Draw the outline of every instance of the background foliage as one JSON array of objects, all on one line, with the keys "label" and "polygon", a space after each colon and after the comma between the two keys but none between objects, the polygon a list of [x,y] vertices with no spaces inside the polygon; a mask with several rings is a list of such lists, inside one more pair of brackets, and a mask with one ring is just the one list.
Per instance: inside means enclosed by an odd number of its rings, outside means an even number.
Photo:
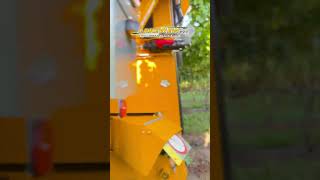
[{"label": "background foliage", "polygon": [[186,82],[192,83],[192,81],[197,81],[205,78],[205,81],[209,81],[210,65],[210,20],[209,22],[210,16],[210,0],[191,0],[190,2],[192,7],[192,11],[191,11],[190,15],[192,19],[191,24],[195,29],[195,33],[192,39],[192,43],[190,47],[186,48],[183,53],[183,66],[180,67],[180,71],[181,75],[183,81],[188,81]]},{"label": "background foliage", "polygon": [[[270,0],[266,1],[246,0],[219,0],[221,11],[219,24],[222,30],[219,37],[221,41],[221,60],[223,65],[222,70],[225,84],[227,121],[227,128],[230,136],[229,141],[235,179],[303,179],[308,180],[319,179],[320,175],[314,165],[320,154],[320,135],[319,131],[320,123],[320,93],[319,89],[320,81],[320,26],[319,22],[320,14],[320,1],[314,0],[301,1],[297,0]],[[300,166],[292,166],[298,159]],[[312,171],[309,175],[307,170]]]},{"label": "background foliage", "polygon": [[301,1],[296,0],[292,1],[264,1],[260,2],[252,0],[244,1],[233,1],[231,15],[223,18],[222,21],[224,44],[227,50],[225,56],[225,65],[224,69],[226,81],[231,82],[229,88],[241,90],[265,88],[265,87],[288,88],[315,88],[319,83],[319,71],[320,66],[319,59],[320,41],[319,37],[320,27],[318,20],[320,16],[320,1],[311,0]]}]

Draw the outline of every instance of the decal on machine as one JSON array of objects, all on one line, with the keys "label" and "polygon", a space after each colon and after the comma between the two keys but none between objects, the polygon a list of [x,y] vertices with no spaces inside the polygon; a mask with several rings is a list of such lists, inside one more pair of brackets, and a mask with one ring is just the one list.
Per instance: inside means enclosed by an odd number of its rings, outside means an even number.
[{"label": "decal on machine", "polygon": [[186,144],[184,142],[179,136],[175,135],[168,141],[170,142],[168,142],[171,147],[177,152],[181,154],[186,154],[187,150]]},{"label": "decal on machine", "polygon": [[179,166],[186,158],[191,149],[191,146],[185,141],[181,135],[173,135],[165,145],[163,148],[164,150],[175,163]]}]

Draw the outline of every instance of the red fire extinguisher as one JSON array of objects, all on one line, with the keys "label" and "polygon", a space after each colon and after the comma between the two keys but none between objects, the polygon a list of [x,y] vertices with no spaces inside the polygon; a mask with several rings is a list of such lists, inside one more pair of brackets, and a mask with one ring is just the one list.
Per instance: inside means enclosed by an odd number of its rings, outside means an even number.
[{"label": "red fire extinguisher", "polygon": [[127,114],[127,104],[125,100],[119,100],[119,114],[120,118],[124,118]]},{"label": "red fire extinguisher", "polygon": [[32,140],[33,138],[32,149],[32,166],[33,174],[36,176],[42,176],[50,172],[53,167],[52,148],[52,131],[48,122],[49,121],[38,121],[37,123],[36,121],[34,128],[32,129],[33,133]]}]

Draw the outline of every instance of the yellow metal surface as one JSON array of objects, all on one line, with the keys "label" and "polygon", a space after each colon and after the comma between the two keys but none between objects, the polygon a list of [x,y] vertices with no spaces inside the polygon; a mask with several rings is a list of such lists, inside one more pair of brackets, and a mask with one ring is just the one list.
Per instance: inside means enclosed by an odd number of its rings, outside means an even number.
[{"label": "yellow metal surface", "polygon": [[158,156],[158,157],[151,171],[148,176],[143,176],[139,173],[137,172],[133,169],[116,155],[114,155],[112,151],[111,154],[111,162],[113,162],[112,169],[110,175],[111,180],[162,180],[166,179],[175,180],[180,180],[187,179],[188,174],[186,165],[184,164],[174,169],[173,170],[171,166],[168,158],[164,156]]},{"label": "yellow metal surface", "polygon": [[[111,142],[110,160],[111,166],[111,180],[134,180],[173,179],[182,180],[187,178],[187,169],[185,163],[175,168],[171,167],[169,158],[161,154],[163,146],[169,139],[173,135],[181,132],[180,119],[179,103],[176,62],[175,57],[170,53],[153,54],[143,51],[138,51],[138,56],[140,52],[149,55],[140,59],[139,57],[132,63],[132,67],[136,72],[136,79],[137,87],[135,93],[130,96],[126,99],[127,105],[127,113],[139,114],[148,113],[156,113],[160,112],[161,116],[144,115],[140,116],[128,116],[121,119],[115,116],[110,118],[111,132],[110,142]],[[147,21],[152,18],[154,27],[169,26],[173,25],[171,8],[171,0],[147,0],[141,2],[140,8],[138,9],[139,13],[140,28],[143,28]],[[111,99],[110,104],[110,112],[114,114],[119,113],[118,99]],[[169,82],[169,86],[164,86],[160,84],[164,82]],[[142,45],[143,41],[138,40],[137,45]]]},{"label": "yellow metal surface", "polygon": [[[81,16],[69,17],[67,26],[63,15],[66,9],[72,5],[62,0],[58,0],[51,4],[38,0],[32,0],[32,2],[24,3],[22,11],[24,16],[27,29],[20,35],[26,39],[19,39],[19,43],[30,48],[25,48],[21,51],[23,63],[21,69],[25,72],[37,57],[40,50],[54,56],[54,60],[61,69],[53,83],[45,87],[28,87],[23,95],[26,102],[33,102],[32,106],[25,105],[28,111],[41,110],[51,122],[54,138],[54,162],[63,163],[99,163],[108,161],[107,138],[108,133],[106,111],[104,103],[107,96],[107,61],[100,51],[96,39],[102,39],[100,26],[93,28],[93,23],[99,17],[93,18],[93,14],[98,12],[87,12],[91,19],[83,20]],[[159,117],[152,116],[136,117],[129,117],[122,119],[115,118],[111,120],[111,144],[112,148],[111,159],[111,178],[115,180],[128,179],[165,179],[169,177],[176,180],[186,179],[187,171],[185,163],[178,167],[172,168],[168,158],[160,154],[164,144],[172,135],[181,132],[180,123],[176,63],[172,54],[163,54],[159,55],[152,54],[148,61],[155,64],[153,72],[149,71],[148,63],[141,64],[141,80],[136,93],[127,99],[128,112],[135,113],[162,112],[163,116],[160,120],[149,125],[144,124]],[[0,119],[0,141],[2,145],[0,149],[0,163],[17,163],[23,165],[27,163],[26,132],[27,128],[24,119]],[[140,7],[140,24],[142,28],[153,13],[153,21],[155,27],[172,25],[171,0],[145,0]],[[55,172],[40,178],[33,178],[25,172],[0,172],[0,178],[7,177],[14,180],[33,179],[50,179],[54,180],[75,179],[80,180],[107,179],[107,170],[103,172],[84,172],[78,171],[61,173]],[[111,112],[117,113],[117,100],[111,100]],[[170,82],[168,88],[160,85],[163,80]],[[31,4],[36,4],[44,10],[38,12]],[[46,22],[48,17],[52,23],[48,23],[44,31],[42,22]],[[92,37],[87,32],[95,29],[96,36]],[[91,52],[87,48],[93,43],[95,51]],[[60,43],[63,38],[68,38],[68,42]],[[76,74],[67,76],[71,71]],[[93,59],[86,56],[92,54]],[[58,98],[63,102],[55,102]],[[31,41],[33,46],[28,46]],[[79,87],[83,88],[81,93]],[[133,63],[132,68],[136,68]]]},{"label": "yellow metal surface", "polygon": [[[165,54],[154,54],[150,53],[150,58],[146,59],[156,64],[156,68],[150,72],[148,67],[146,63],[141,64],[140,69],[141,78],[136,91],[132,96],[130,96],[126,99],[128,108],[127,111],[129,113],[134,113],[161,112],[165,113],[170,120],[180,125],[179,118],[180,120],[179,109],[179,104],[178,93],[176,63],[175,59],[173,55],[169,53]],[[169,0],[161,0],[157,5],[152,12],[154,25],[156,27],[165,26],[169,26],[173,24],[171,19],[170,9],[171,5]],[[110,104],[110,113],[118,113],[118,101],[114,99],[111,99]],[[162,80],[167,80],[170,84],[170,86],[166,88],[161,86],[160,84]],[[132,63],[132,68],[137,68],[136,62],[140,60],[138,59]],[[144,7],[144,1],[141,5],[141,7]],[[146,1],[146,3],[150,3],[150,1]]]},{"label": "yellow metal surface", "polygon": [[[136,171],[145,176],[149,174],[152,168],[164,145],[167,141],[172,135],[177,133],[181,130],[179,126],[171,121],[165,117],[158,117],[149,116],[145,117],[129,117],[121,119],[117,118],[111,118],[111,134],[112,142],[111,147],[113,154],[116,154]],[[111,160],[111,165],[114,163]],[[114,169],[111,166],[111,171]],[[159,120],[155,121],[152,120]]]},{"label": "yellow metal surface", "polygon": [[[179,123],[180,116],[179,115],[179,102],[178,95],[176,63],[174,56],[171,54],[150,54],[150,58],[147,59],[155,64],[156,68],[151,72],[148,70],[150,69],[145,62],[140,66],[141,74],[141,81],[138,85],[136,92],[131,96],[127,98],[128,113],[162,112],[166,113],[172,121],[176,121],[176,123]],[[170,1],[164,0],[158,3],[153,12],[153,21],[155,27],[166,26],[172,25],[170,10]],[[110,113],[118,113],[118,101],[113,99],[112,99],[110,103]],[[166,88],[162,87],[160,84],[162,80],[167,80],[170,84],[170,86]],[[140,59],[136,59],[138,60],[132,63],[132,68],[136,68],[136,62]]]},{"label": "yellow metal surface", "polygon": [[102,106],[84,106],[76,108],[68,108],[62,109],[58,111],[53,116],[52,122],[54,145],[54,161],[58,163],[96,163],[105,162],[109,160],[109,158],[106,147],[107,147],[107,136],[109,132],[109,128],[107,128],[107,121],[104,120],[104,110],[101,110]]},{"label": "yellow metal surface", "polygon": [[[78,171],[74,172],[54,172],[44,177],[37,177],[39,178],[29,176],[27,180],[108,180],[109,174],[107,171],[103,172],[103,171]],[[19,179],[18,179],[16,180],[21,180]]]},{"label": "yellow metal surface", "polygon": [[153,13],[153,17],[154,27],[169,26],[173,26],[174,23],[173,22],[172,4],[172,1],[170,0],[161,0],[156,7]]},{"label": "yellow metal surface", "polygon": [[[23,112],[19,114],[19,118],[5,117],[0,117],[0,179],[21,180],[37,179],[68,180],[72,179],[83,180],[107,179],[108,175],[107,169],[99,171],[89,170],[74,170],[67,172],[53,172],[44,177],[34,178],[27,172],[27,165],[30,161],[27,138],[28,138],[28,122],[35,118],[45,119],[49,120],[53,131],[53,162],[58,163],[75,165],[88,164],[106,164],[109,160],[108,146],[109,142],[107,137],[109,133],[106,104],[108,75],[107,61],[103,52],[101,43],[105,42],[103,35],[105,34],[104,23],[99,23],[102,18],[102,5],[85,14],[82,10],[88,8],[90,0],[81,0],[69,1],[63,0],[51,1],[31,0],[27,1],[18,1],[17,6],[17,38],[18,48],[17,67],[18,71],[17,76],[21,77],[21,93],[18,97]],[[37,78],[44,76],[48,70],[53,74],[52,79],[42,84],[37,82]],[[80,7],[79,14],[73,13],[75,4]],[[87,49],[94,44],[94,52]],[[43,66],[42,62],[50,62]],[[97,39],[101,44],[95,44]],[[30,76],[29,72],[36,73]],[[92,31],[91,35],[86,31]]]},{"label": "yellow metal surface", "polygon": [[15,118],[0,118],[0,164],[15,164],[26,163],[27,161],[27,140],[26,136],[27,134],[25,121],[23,119]]},{"label": "yellow metal surface", "polygon": [[[212,175],[213,179],[218,180],[224,180],[224,164],[222,148],[221,136],[220,125],[220,119],[217,106],[212,106],[212,110],[211,119],[213,119],[212,123],[213,129],[213,140],[214,138],[213,145],[213,152],[211,158],[211,162],[215,162],[213,164],[213,173]],[[211,72],[211,78],[213,79],[212,86],[211,88],[215,90],[217,89],[216,87],[215,74]],[[217,99],[217,93],[218,92],[214,91],[211,96],[212,97],[212,101],[214,104],[218,104]]]},{"label": "yellow metal surface", "polygon": [[7,180],[29,180],[31,177],[26,174],[26,173],[22,171],[23,172],[11,172],[7,171],[9,172],[0,172],[0,179]]},{"label": "yellow metal surface", "polygon": [[186,14],[187,11],[190,6],[189,5],[189,0],[181,0],[181,6],[183,14]]},{"label": "yellow metal surface", "polygon": [[[147,70],[149,69],[144,63],[141,67],[141,72],[142,76],[141,80],[141,84],[138,84],[137,91],[134,95],[127,98],[128,113],[138,113],[155,112],[159,112],[166,113],[168,117],[169,115],[171,120],[179,124],[179,118],[180,120],[179,111],[179,107],[178,90],[176,76],[176,63],[171,55],[166,55],[162,56],[157,56],[149,60],[156,63],[157,67],[152,73]],[[160,85],[161,81],[165,81],[166,79],[170,84],[170,86],[165,88]],[[116,108],[117,106],[112,105]]]},{"label": "yellow metal surface", "polygon": [[[27,72],[34,66],[41,66],[41,61],[46,61],[46,59],[39,59],[39,55],[46,54],[54,65],[49,66],[47,70],[53,71],[54,77],[44,85],[42,84],[30,83],[26,79],[23,85],[24,90],[22,97],[24,102],[23,109],[32,117],[37,117],[40,115],[44,118],[50,120],[53,127],[54,157],[55,162],[75,163],[82,162],[90,163],[107,161],[108,130],[105,116],[107,112],[106,105],[108,72],[107,63],[105,56],[99,48],[104,41],[101,28],[105,23],[98,23],[102,18],[103,6],[96,0],[90,4],[91,0],[64,1],[66,0],[49,1],[31,0],[27,2],[21,2],[21,14],[24,14],[24,21],[29,23],[25,31],[20,32],[21,36],[18,40],[23,47],[19,53],[20,57],[21,72]],[[71,13],[75,5],[80,6],[79,14],[75,13]],[[41,69],[35,69],[40,72],[38,76],[41,76]],[[100,44],[95,40],[100,39]],[[87,48],[94,47],[91,51]],[[44,25],[43,22],[51,22]],[[88,55],[93,57],[88,59]],[[39,6],[32,6],[35,4]],[[91,35],[87,32],[90,31]]]},{"label": "yellow metal surface", "polygon": [[67,172],[53,172],[50,174],[46,176],[42,177],[33,177],[29,174],[25,172],[21,171],[22,172],[11,172],[7,171],[9,172],[0,172],[0,179],[7,180],[108,180],[110,175],[109,176],[109,172],[97,171],[91,171],[83,172],[79,171]]},{"label": "yellow metal surface", "polygon": [[140,26],[140,28],[144,28],[144,27],[148,20],[150,18],[153,11],[155,7],[156,7],[159,0],[146,0],[140,4],[142,5],[140,6],[138,11]]}]

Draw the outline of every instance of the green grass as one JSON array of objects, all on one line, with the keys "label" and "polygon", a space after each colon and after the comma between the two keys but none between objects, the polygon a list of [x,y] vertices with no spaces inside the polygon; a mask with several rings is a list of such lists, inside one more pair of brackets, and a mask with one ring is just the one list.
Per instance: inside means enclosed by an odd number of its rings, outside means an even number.
[{"label": "green grass", "polygon": [[261,149],[267,149],[282,148],[295,145],[298,144],[302,144],[303,140],[301,134],[301,133],[298,129],[278,130],[274,130],[266,128],[264,129],[257,129],[253,131],[238,129],[230,129],[231,133],[230,134],[230,140],[231,144],[245,146],[248,148]]},{"label": "green grass", "polygon": [[320,166],[320,162],[316,160],[311,161],[300,158],[294,158],[296,159],[291,159],[283,161],[271,161],[265,162],[263,166],[258,167],[254,168],[243,168],[239,166],[233,168],[234,173],[234,180],[291,180],[320,180],[320,174],[319,170]]},{"label": "green grass", "polygon": [[[231,123],[234,122],[239,123],[237,122],[244,123],[248,122],[251,123],[260,123],[271,118],[270,120],[277,122],[291,122],[296,121],[303,118],[303,100],[301,97],[285,95],[273,95],[269,97],[264,97],[266,96],[259,94],[249,96],[237,99],[227,99],[226,104],[226,110],[228,119]],[[266,98],[270,102],[266,104]]]},{"label": "green grass", "polygon": [[[248,148],[263,149],[270,149],[283,148],[295,146],[300,146],[304,145],[304,139],[302,129],[298,128],[283,129],[277,130],[269,128],[258,128],[252,131],[239,129],[230,129],[230,140],[231,144],[236,145],[244,145]],[[320,132],[316,127],[315,129],[308,130],[310,138],[310,143],[315,144],[320,144]]]},{"label": "green grass", "polygon": [[183,115],[184,119],[184,129],[186,133],[202,133],[208,131],[208,130],[210,127],[210,112],[197,112],[195,113],[185,114]]},{"label": "green grass", "polygon": [[182,107],[185,108],[204,108],[205,106],[205,99],[207,98],[204,93],[203,93],[199,91],[187,91],[189,92],[185,92],[181,93],[181,97]]},{"label": "green grass", "polygon": [[[210,127],[210,113],[209,111],[203,112],[196,112],[188,111],[190,112],[183,111],[184,129],[186,133],[202,133],[207,131]],[[205,98],[206,98],[204,94],[198,91],[188,91],[190,92],[185,92],[181,93],[181,96],[182,108],[191,110],[194,109],[205,109],[206,107],[205,102]]]},{"label": "green grass", "polygon": [[[304,141],[302,129],[299,124],[304,118],[304,104],[303,97],[295,95],[281,94],[283,95],[270,95],[269,97],[259,94],[249,96],[237,99],[227,99],[226,104],[229,138],[232,148],[243,147],[251,151],[272,149],[273,150],[290,147],[302,146]],[[297,158],[261,162],[251,165],[250,168],[246,167],[246,162],[238,162],[234,164],[233,171],[233,179],[236,180],[308,180],[320,180],[320,161],[317,159],[313,160],[307,159],[302,159],[305,157],[295,157]],[[320,144],[320,132],[318,126],[312,127],[308,131],[311,138],[311,142],[315,144]],[[317,100],[316,111],[320,110],[320,101]]]},{"label": "green grass", "polygon": [[[237,99],[227,99],[226,104],[227,119],[229,126],[228,130],[230,135],[230,143],[237,145],[245,145],[253,148],[266,149],[280,148],[302,144],[303,140],[302,132],[301,128],[292,126],[295,124],[299,124],[304,117],[303,106],[303,98],[298,96],[288,95],[270,95],[269,97],[259,94],[249,96]],[[208,130],[210,126],[210,112],[195,112],[189,111],[183,113],[185,133],[202,133]],[[183,109],[205,109],[205,93],[198,91],[181,92],[182,105]],[[311,131],[310,131],[312,143],[320,143],[320,132],[316,129]],[[279,125],[285,127],[277,129]],[[269,104],[264,102],[269,99]],[[253,128],[248,128],[245,126],[250,126]]]},{"label": "green grass", "polygon": [[[293,146],[302,144],[303,140],[302,130],[299,126],[304,117],[303,97],[295,95],[289,95],[285,94],[279,95],[270,95],[269,97],[259,94],[249,96],[237,99],[227,99],[226,103],[227,121],[229,125],[228,129],[230,136],[230,140],[232,144],[239,144],[257,148],[280,148],[288,146]],[[314,143],[320,143],[320,132],[308,130],[311,135],[311,141]],[[280,126],[281,128],[276,128]]]}]

